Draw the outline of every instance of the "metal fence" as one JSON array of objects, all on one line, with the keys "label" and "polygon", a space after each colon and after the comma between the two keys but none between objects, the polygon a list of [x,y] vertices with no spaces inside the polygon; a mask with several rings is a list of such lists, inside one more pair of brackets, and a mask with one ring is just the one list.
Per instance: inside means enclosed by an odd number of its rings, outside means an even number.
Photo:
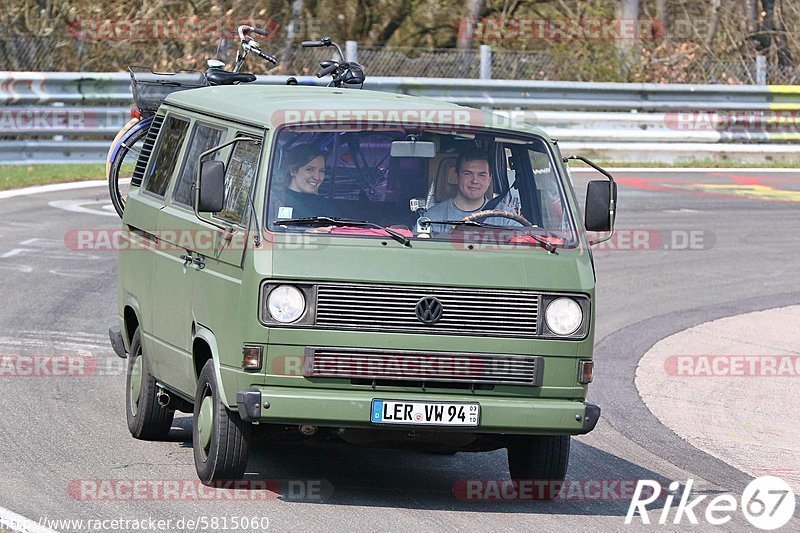
[{"label": "metal fence", "polygon": [[[491,53],[491,69],[496,79],[571,81],[631,81],[710,84],[755,84],[760,82],[776,84],[800,83],[800,64],[786,69],[765,62],[759,74],[755,57],[736,60],[723,60],[709,54],[688,59],[681,57],[666,63],[653,62],[647,65],[619,65],[619,69],[588,71],[566,52],[556,55],[552,52],[507,50],[494,48]],[[122,70],[129,65],[141,65],[169,71],[179,68],[204,68],[206,58],[218,58],[232,63],[235,53],[236,42],[227,38],[216,42],[159,40],[158,46],[149,49],[145,60],[142,51],[142,43],[114,40],[98,42],[61,35],[57,41],[52,37],[37,37],[25,35],[5,35],[0,41],[0,68],[11,71],[105,71]],[[478,49],[464,50],[448,49],[359,47],[358,58],[371,76],[399,76],[474,79],[480,77],[480,53]],[[313,74],[320,60],[328,58],[330,51],[322,49],[304,49],[297,43],[282,43],[270,41],[263,46],[282,60],[278,67],[268,69],[266,64],[249,63],[252,70],[269,74]],[[615,58],[604,58],[603,62],[612,64]]]}]

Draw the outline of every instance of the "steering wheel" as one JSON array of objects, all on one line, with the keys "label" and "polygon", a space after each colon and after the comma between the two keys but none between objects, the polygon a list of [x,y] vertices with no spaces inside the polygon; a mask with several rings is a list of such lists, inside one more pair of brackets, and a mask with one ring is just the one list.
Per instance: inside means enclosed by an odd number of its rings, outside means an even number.
[{"label": "steering wheel", "polygon": [[467,222],[472,221],[476,222],[491,217],[500,217],[513,220],[527,227],[534,227],[532,223],[522,216],[513,212],[502,210],[482,210],[468,215],[460,220]]}]

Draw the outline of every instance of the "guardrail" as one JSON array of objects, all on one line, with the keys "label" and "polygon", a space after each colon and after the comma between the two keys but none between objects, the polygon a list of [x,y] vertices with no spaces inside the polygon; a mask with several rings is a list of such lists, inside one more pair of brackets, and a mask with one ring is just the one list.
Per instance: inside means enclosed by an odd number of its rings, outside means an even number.
[{"label": "guardrail", "polygon": [[[366,89],[421,96],[467,105],[495,109],[502,113],[522,113],[523,120],[543,128],[554,137],[577,148],[596,149],[601,142],[620,147],[617,157],[610,152],[602,159],[617,158],[628,159],[652,153],[654,143],[662,145],[659,153],[669,153],[671,145],[682,158],[688,142],[704,146],[723,145],[712,152],[739,154],[777,154],[788,158],[786,147],[775,144],[800,140],[800,86],[675,85],[421,78],[374,77],[367,80]],[[0,163],[103,161],[111,138],[128,119],[131,98],[128,73],[64,73],[0,72],[0,136],[15,139],[0,142]],[[256,83],[272,85],[285,83],[285,76],[260,76]],[[297,78],[304,85],[324,85],[324,81],[309,76]]]},{"label": "guardrail", "polygon": [[[545,109],[652,111],[701,110],[718,111],[800,109],[800,86],[736,85],[679,85],[536,81],[374,77],[368,78],[364,88],[441,99],[464,105]],[[125,73],[64,73],[0,72],[0,103],[4,104],[91,103],[126,103],[130,101],[129,76]],[[285,83],[286,76],[259,76],[256,83],[272,85]],[[325,85],[314,76],[297,77],[302,85]]]}]

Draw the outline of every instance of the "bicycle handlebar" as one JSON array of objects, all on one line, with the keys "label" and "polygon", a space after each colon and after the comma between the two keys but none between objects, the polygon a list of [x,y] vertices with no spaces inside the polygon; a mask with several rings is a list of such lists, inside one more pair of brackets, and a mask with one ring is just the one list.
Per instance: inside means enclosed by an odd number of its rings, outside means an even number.
[{"label": "bicycle handlebar", "polygon": [[316,74],[318,78],[321,78],[331,74],[339,68],[339,64],[338,63],[334,63],[322,69]]},{"label": "bicycle handlebar", "polygon": [[303,41],[301,44],[302,47],[321,47],[326,45],[321,41]]},{"label": "bicycle handlebar", "polygon": [[252,26],[246,25],[239,25],[237,31],[241,41],[250,40],[251,38],[249,35],[250,32],[263,36],[267,36],[270,34],[267,30],[256,28]]},{"label": "bicycle handlebar", "polygon": [[276,65],[278,64],[278,59],[272,56],[265,53],[259,49],[252,48],[250,49],[260,57]]}]

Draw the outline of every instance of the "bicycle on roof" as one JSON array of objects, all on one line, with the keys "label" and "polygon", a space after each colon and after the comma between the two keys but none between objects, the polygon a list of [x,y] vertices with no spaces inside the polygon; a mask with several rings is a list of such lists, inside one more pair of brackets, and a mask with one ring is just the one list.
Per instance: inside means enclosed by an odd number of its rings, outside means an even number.
[{"label": "bicycle on roof", "polygon": [[241,25],[236,29],[241,43],[237,51],[235,64],[232,71],[226,71],[224,62],[216,59],[209,59],[206,72],[179,70],[173,73],[154,72],[150,68],[134,66],[129,67],[135,108],[131,110],[131,119],[120,131],[112,142],[106,161],[106,173],[111,201],[118,215],[122,217],[129,187],[141,185],[136,180],[137,170],[144,171],[138,166],[148,158],[141,158],[142,153],[152,147],[152,140],[148,146],[147,135],[156,112],[167,96],[173,92],[207,86],[230,85],[254,82],[256,78],[255,74],[239,72],[249,54],[253,54],[273,64],[279,63],[276,58],[263,52],[253,35],[268,36],[268,31],[247,25]]}]

